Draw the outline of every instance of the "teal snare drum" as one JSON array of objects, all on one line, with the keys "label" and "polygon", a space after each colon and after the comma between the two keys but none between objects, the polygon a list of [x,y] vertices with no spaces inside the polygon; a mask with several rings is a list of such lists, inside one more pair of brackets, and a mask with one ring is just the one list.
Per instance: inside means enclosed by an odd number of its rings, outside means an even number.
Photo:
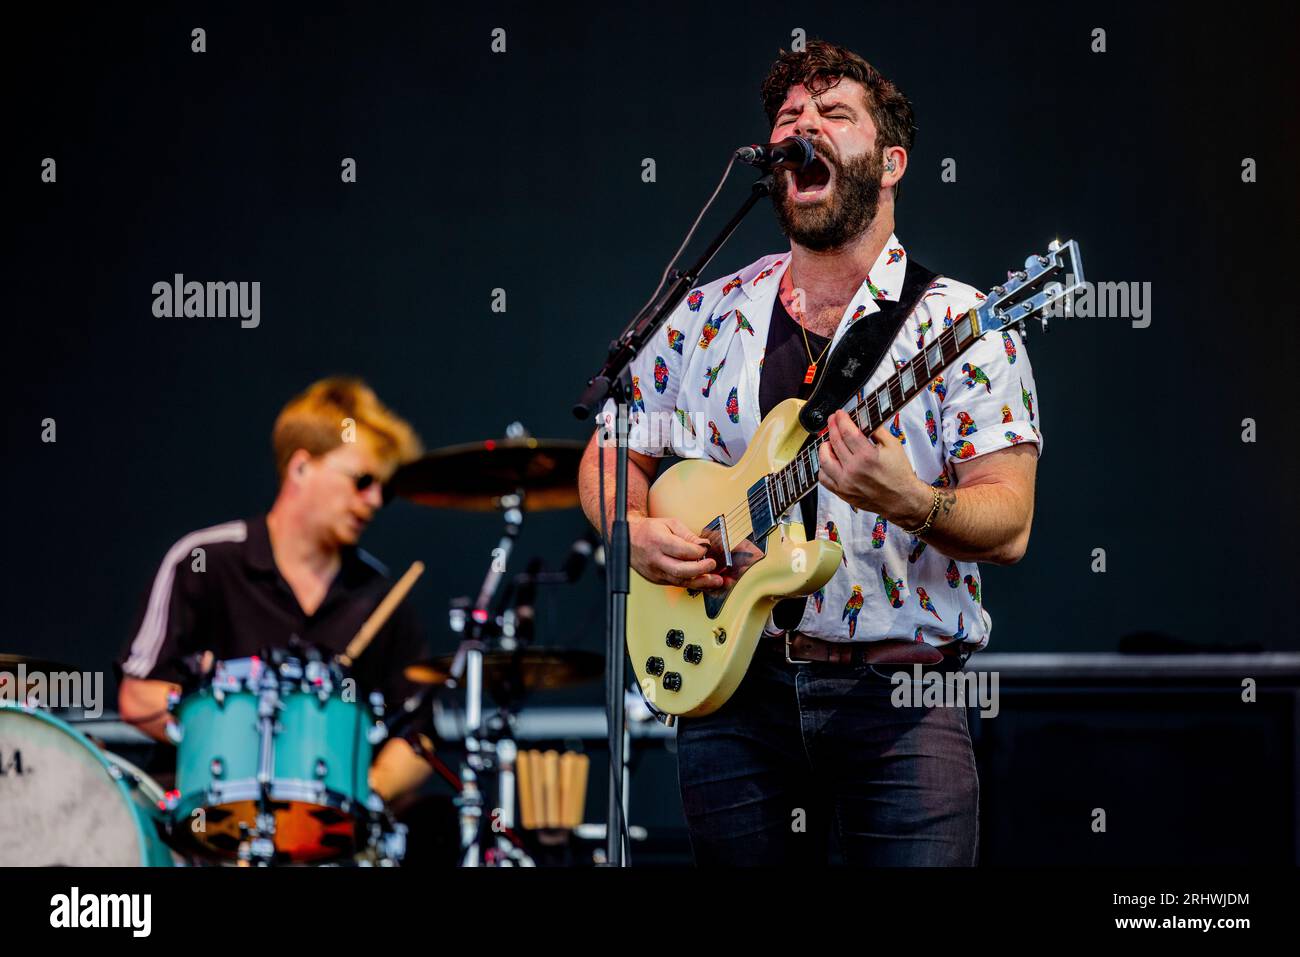
[{"label": "teal snare drum", "polygon": [[163,792],[156,783],[129,763],[101,749],[67,723],[50,714],[26,706],[0,703],[0,850],[0,866],[172,866],[177,860],[164,841],[166,819],[161,806]]},{"label": "teal snare drum", "polygon": [[337,665],[276,655],[274,661],[255,657],[219,662],[199,689],[181,699],[176,710],[179,727],[174,832],[184,833],[207,855],[261,862],[301,862],[326,860],[354,855],[367,841],[372,821],[383,809],[367,783],[373,749],[386,735],[379,696],[358,703],[355,683]]}]

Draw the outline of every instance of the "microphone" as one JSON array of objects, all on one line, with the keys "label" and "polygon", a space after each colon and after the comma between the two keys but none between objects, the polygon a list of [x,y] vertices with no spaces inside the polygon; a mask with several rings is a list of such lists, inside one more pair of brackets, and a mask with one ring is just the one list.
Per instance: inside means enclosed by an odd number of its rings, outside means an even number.
[{"label": "microphone", "polygon": [[516,635],[525,642],[531,641],[535,633],[535,604],[537,592],[537,580],[543,564],[542,559],[534,557],[528,564],[524,573],[520,577],[522,581],[515,594],[514,610],[516,621]]},{"label": "microphone", "polygon": [[[574,541],[563,566],[563,571],[566,581],[571,582],[577,581],[588,563],[593,557],[597,537],[593,529],[589,529],[581,537]],[[598,564],[603,564],[601,556],[595,556]]]},{"label": "microphone", "polygon": [[741,162],[768,170],[783,168],[795,170],[806,169],[813,161],[815,157],[814,149],[810,140],[799,136],[793,136],[776,143],[765,145],[758,144],[742,147],[735,152],[735,158]]}]

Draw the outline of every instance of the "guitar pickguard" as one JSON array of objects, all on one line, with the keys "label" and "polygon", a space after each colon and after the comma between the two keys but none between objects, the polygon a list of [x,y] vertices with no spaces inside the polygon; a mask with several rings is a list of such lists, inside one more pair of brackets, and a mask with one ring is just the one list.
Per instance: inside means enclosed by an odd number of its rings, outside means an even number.
[{"label": "guitar pickguard", "polygon": [[711,541],[706,557],[713,558],[719,570],[715,572],[724,578],[723,587],[703,592],[688,589],[688,594],[693,596],[702,595],[707,616],[711,619],[716,619],[739,580],[765,556],[767,551],[767,534],[756,540],[751,537],[730,545],[730,565],[726,561],[722,538],[716,531],[710,532],[706,530],[705,536]]}]

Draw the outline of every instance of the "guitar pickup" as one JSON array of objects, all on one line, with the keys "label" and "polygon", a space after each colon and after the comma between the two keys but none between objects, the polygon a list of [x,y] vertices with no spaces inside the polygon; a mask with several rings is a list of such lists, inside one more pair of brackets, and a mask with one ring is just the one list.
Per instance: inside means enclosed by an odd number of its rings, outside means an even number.
[{"label": "guitar pickup", "polygon": [[719,515],[704,528],[704,536],[713,539],[713,544],[720,553],[722,560],[719,568],[729,568],[734,563],[727,529],[725,516]]}]

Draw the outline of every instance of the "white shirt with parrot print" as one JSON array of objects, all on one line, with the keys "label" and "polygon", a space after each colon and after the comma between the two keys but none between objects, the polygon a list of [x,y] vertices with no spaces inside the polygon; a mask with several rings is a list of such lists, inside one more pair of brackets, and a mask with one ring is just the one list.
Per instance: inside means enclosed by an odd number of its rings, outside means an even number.
[{"label": "white shirt with parrot print", "polygon": [[[759,382],[775,297],[791,258],[788,253],[767,255],[736,273],[693,290],[634,361],[630,447],[647,455],[707,458],[728,465],[739,461],[760,421]],[[798,631],[830,641],[857,641],[906,638],[938,646],[956,641],[975,651],[987,646],[992,620],[983,607],[978,564],[953,560],[879,516],[852,507],[821,485],[817,497],[817,537],[834,537],[844,545],[845,560],[831,580],[808,600]],[[954,464],[1021,443],[1043,444],[1033,373],[1018,331],[987,334],[943,373],[942,379],[904,406],[892,423],[917,474],[931,485],[955,487]],[[937,338],[951,321],[983,300],[981,292],[941,275],[932,283],[891,344],[889,353],[858,394],[867,395]],[[893,234],[846,308],[832,339],[832,351],[850,325],[878,313],[877,299],[898,301],[908,256]],[[801,521],[797,504],[782,517],[783,522]],[[602,421],[612,422],[615,406],[606,404]],[[769,616],[766,632],[781,634]]]}]

